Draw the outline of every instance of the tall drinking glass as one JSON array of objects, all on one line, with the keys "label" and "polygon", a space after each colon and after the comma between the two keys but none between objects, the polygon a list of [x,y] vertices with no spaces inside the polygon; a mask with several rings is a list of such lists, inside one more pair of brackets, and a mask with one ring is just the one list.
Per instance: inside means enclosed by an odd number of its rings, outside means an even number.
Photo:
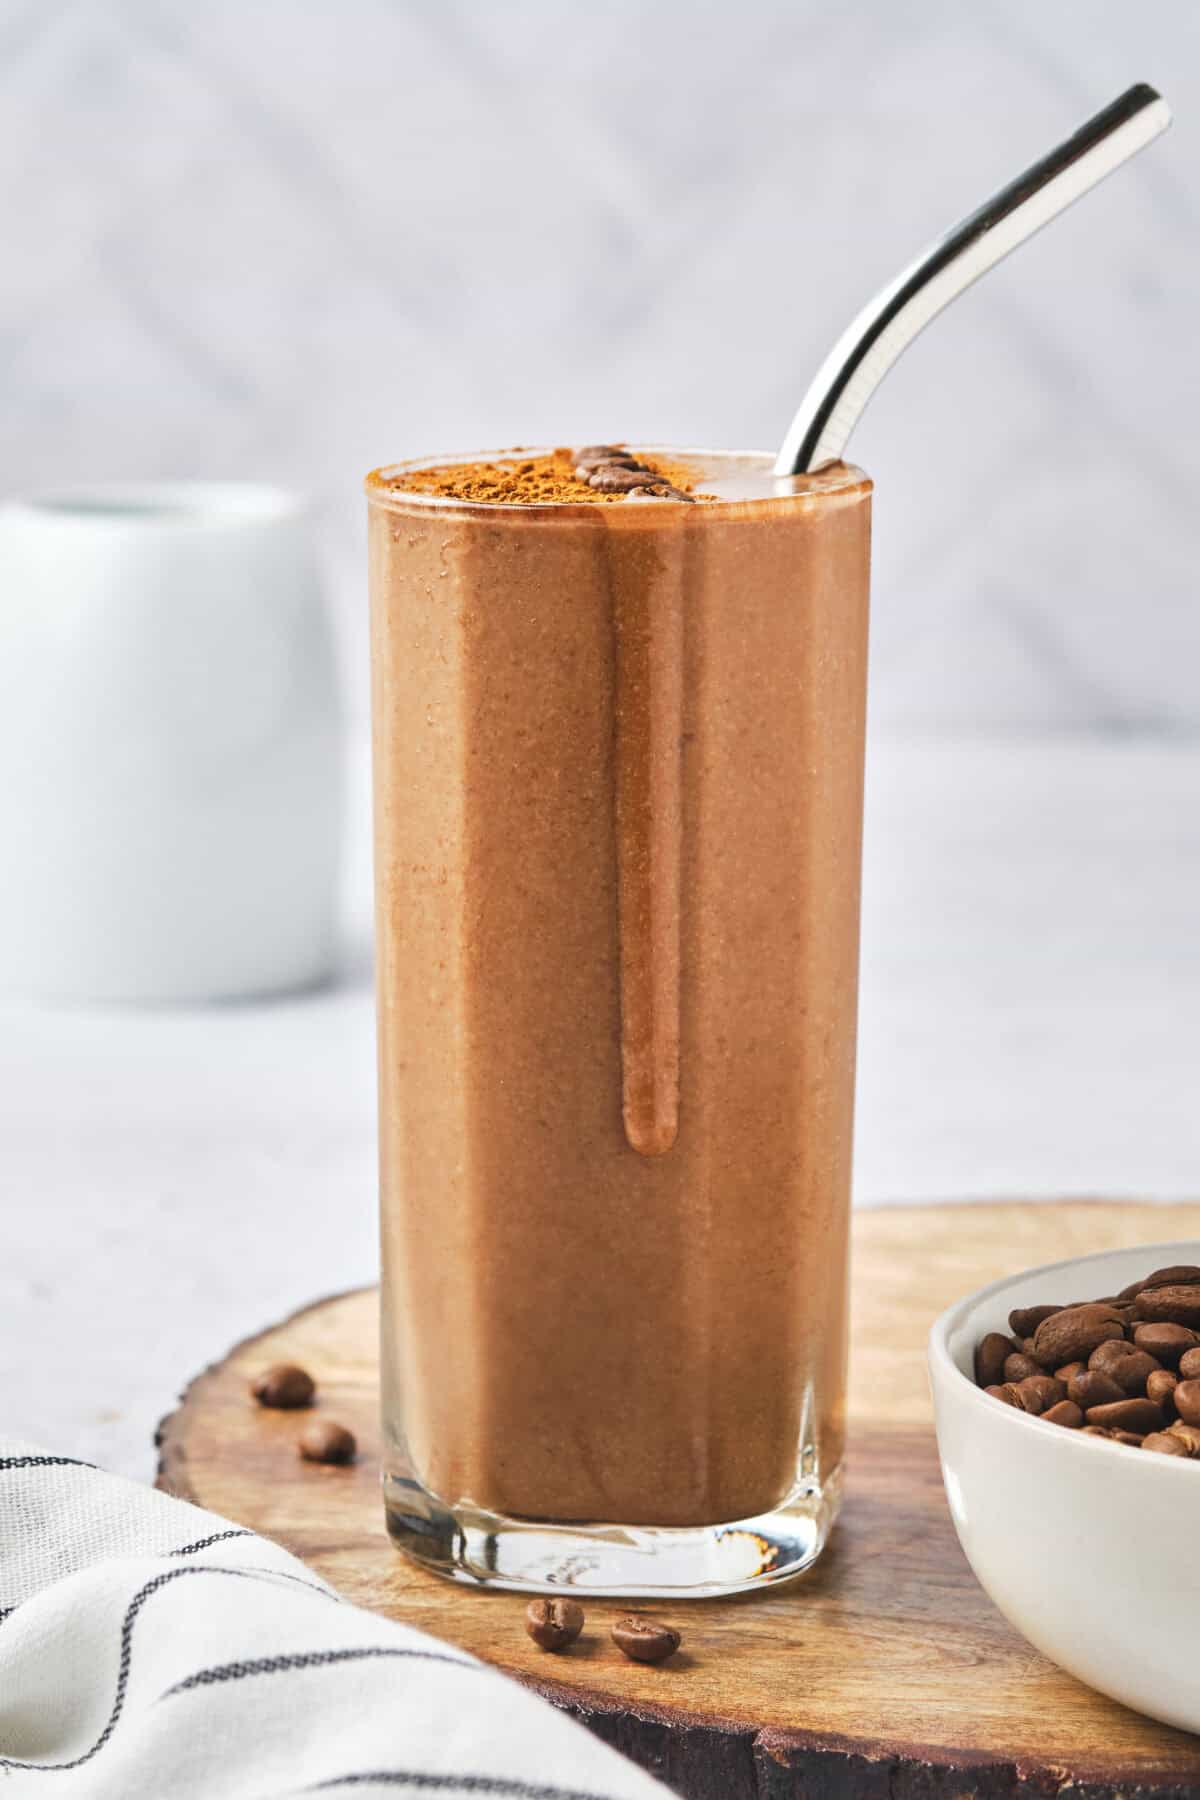
[{"label": "tall drinking glass", "polygon": [[423,1563],[458,1579],[518,1588],[631,1595],[715,1594],[785,1579],[817,1557],[839,1506],[843,1437],[848,1215],[854,1082],[871,483],[853,468],[776,481],[765,456],[672,452],[693,477],[696,503],[510,504],[412,491],[418,464],[369,477],[377,907],[386,1516],[395,1542]]}]

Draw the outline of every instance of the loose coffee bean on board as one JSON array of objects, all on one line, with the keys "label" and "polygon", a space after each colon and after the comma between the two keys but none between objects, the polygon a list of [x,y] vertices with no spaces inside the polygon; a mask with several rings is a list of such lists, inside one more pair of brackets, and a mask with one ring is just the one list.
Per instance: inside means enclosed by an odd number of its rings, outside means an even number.
[{"label": "loose coffee bean on board", "polygon": [[311,1406],[317,1386],[310,1374],[300,1366],[289,1364],[274,1364],[252,1379],[250,1386],[252,1394],[260,1405],[271,1408],[293,1409]]},{"label": "loose coffee bean on board", "polygon": [[541,1649],[556,1653],[566,1648],[578,1638],[583,1628],[585,1617],[582,1607],[573,1599],[539,1598],[530,1601],[525,1610],[524,1620],[526,1632]]},{"label": "loose coffee bean on board", "polygon": [[680,1632],[671,1627],[641,1615],[633,1614],[618,1619],[611,1628],[612,1640],[629,1659],[643,1663],[660,1663],[678,1650],[681,1640]]},{"label": "loose coffee bean on board", "polygon": [[355,1437],[349,1429],[330,1420],[317,1419],[306,1427],[298,1442],[299,1455],[306,1461],[332,1465],[347,1465],[355,1460],[357,1449]]}]

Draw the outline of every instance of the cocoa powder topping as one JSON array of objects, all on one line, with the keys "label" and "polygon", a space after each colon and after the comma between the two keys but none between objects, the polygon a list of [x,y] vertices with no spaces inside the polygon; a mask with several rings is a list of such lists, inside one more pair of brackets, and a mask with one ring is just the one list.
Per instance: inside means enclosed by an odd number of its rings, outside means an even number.
[{"label": "cocoa powder topping", "polygon": [[526,455],[518,450],[492,461],[465,462],[401,470],[387,481],[388,488],[475,503],[520,505],[625,503],[632,498],[693,501],[693,477],[685,466],[662,458],[644,459],[622,446],[604,445],[577,450],[561,446],[546,454]]}]

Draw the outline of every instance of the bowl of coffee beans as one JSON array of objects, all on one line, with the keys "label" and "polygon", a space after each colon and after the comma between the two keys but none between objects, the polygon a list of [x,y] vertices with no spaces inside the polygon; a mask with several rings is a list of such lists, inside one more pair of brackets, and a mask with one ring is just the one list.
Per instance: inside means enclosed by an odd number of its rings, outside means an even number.
[{"label": "bowl of coffee beans", "polygon": [[1193,1241],[1106,1252],[1025,1271],[970,1294],[943,1314],[931,1331],[929,1359],[942,1470],[952,1517],[968,1561],[991,1599],[1039,1651],[1081,1679],[1125,1704],[1186,1730],[1200,1731],[1200,1577],[1195,1577],[1194,1520],[1200,1517],[1200,1243]]}]

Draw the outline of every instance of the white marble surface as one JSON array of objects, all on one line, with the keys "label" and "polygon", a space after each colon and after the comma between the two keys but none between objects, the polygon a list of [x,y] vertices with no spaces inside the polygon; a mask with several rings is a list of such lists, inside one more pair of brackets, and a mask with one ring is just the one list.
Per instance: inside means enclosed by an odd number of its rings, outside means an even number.
[{"label": "white marble surface", "polygon": [[429,450],[626,436],[681,443],[775,444],[810,374],[851,312],[921,246],[1135,78],[1158,81],[1178,111],[1173,133],[967,295],[909,354],[867,411],[853,448],[878,479],[874,713],[890,724],[1189,729],[1200,723],[1193,497],[1199,483],[1200,8],[1186,0],[1133,7],[1118,0],[739,0],[613,0],[588,8],[547,0],[255,0],[0,0],[0,231],[5,263],[0,289],[0,490],[92,476],[278,475],[314,494],[355,708],[365,697],[359,476],[369,465]]},{"label": "white marble surface", "polygon": [[[857,1188],[859,1201],[1095,1193],[1165,1199],[1200,1195],[1198,892],[1200,888],[1200,746],[1079,740],[949,738],[931,742],[874,741],[869,774]],[[372,1278],[375,1262],[372,1004],[366,977],[368,912],[365,766],[360,752],[352,788],[359,806],[348,885],[346,978],[340,986],[275,1004],[174,1012],[0,1012],[0,1406],[5,1427],[140,1476],[152,1472],[152,1429],[184,1381],[242,1336],[317,1295]]]}]

